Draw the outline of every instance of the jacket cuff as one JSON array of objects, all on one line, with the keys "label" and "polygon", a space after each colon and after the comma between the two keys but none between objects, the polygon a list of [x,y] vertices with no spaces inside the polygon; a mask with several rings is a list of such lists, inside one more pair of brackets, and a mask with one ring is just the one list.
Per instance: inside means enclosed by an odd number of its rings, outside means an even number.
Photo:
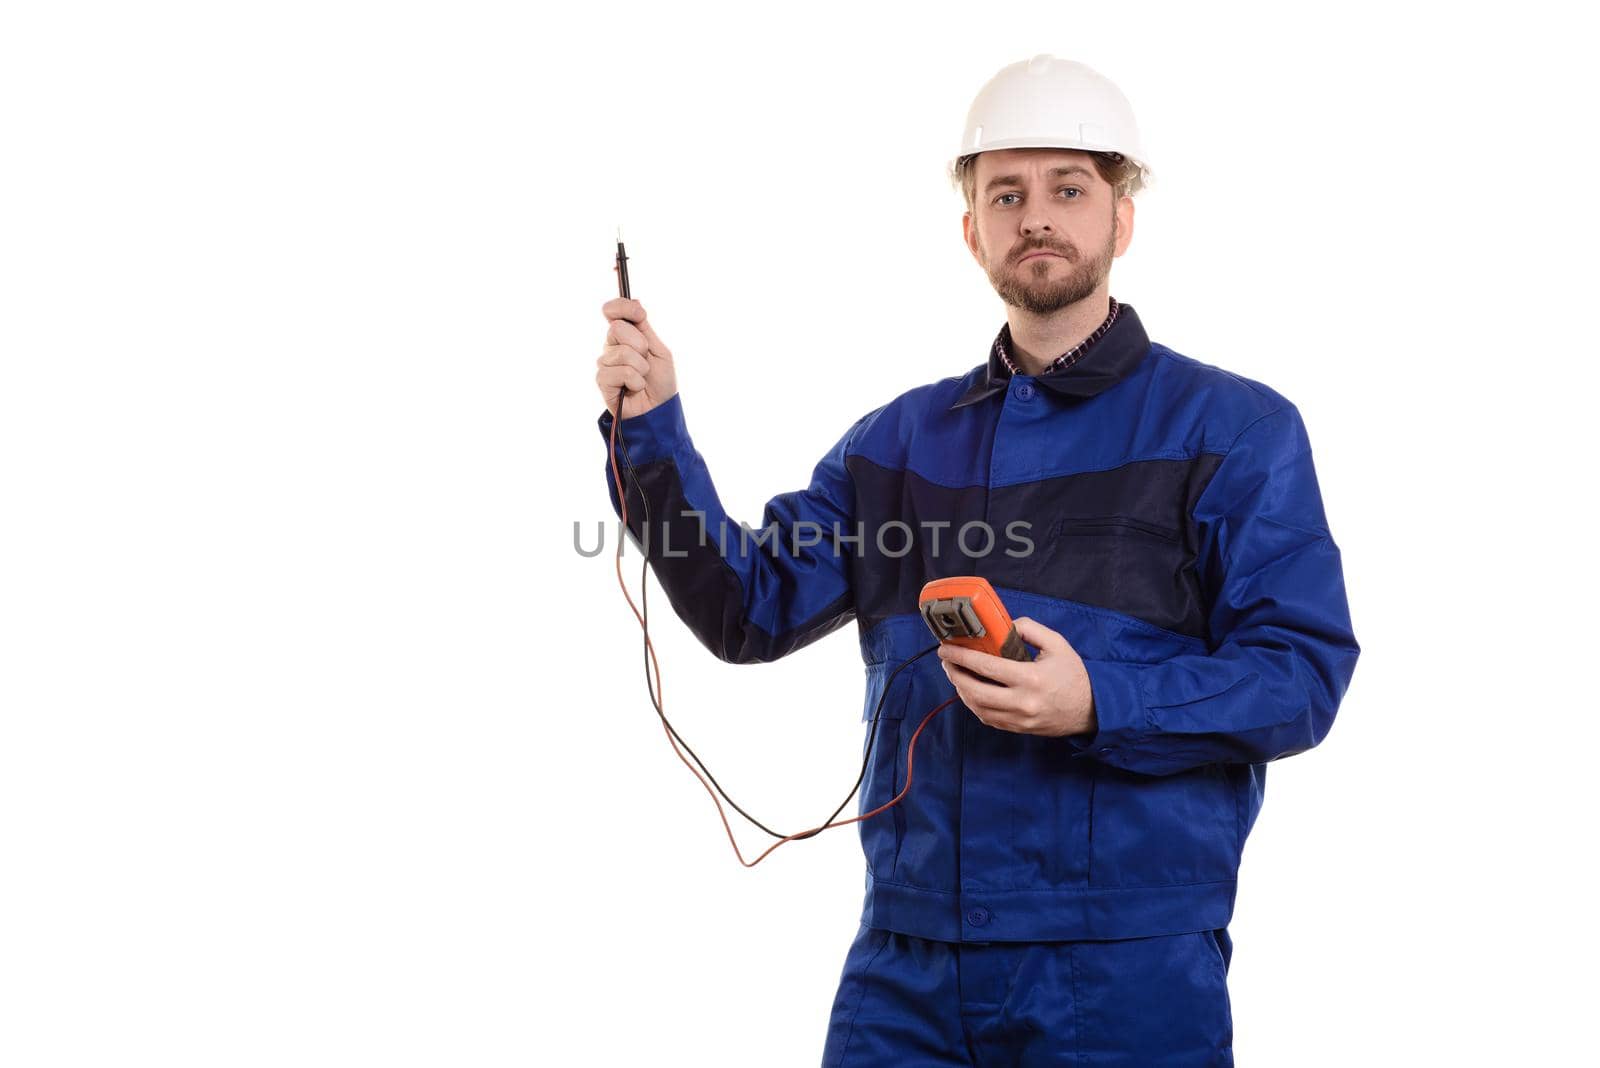
[{"label": "jacket cuff", "polygon": [[1095,712],[1097,730],[1091,735],[1082,734],[1066,736],[1066,740],[1076,753],[1085,753],[1097,756],[1113,754],[1116,750],[1135,744],[1149,729],[1149,715],[1144,702],[1141,676],[1144,666],[1122,662],[1084,659],[1083,663],[1089,677]]},{"label": "jacket cuff", "polygon": [[[641,414],[623,419],[618,429],[618,435],[626,446],[629,457],[635,465],[646,463],[669,457],[681,446],[689,440],[681,403],[681,393],[674,393],[668,400]],[[604,409],[597,422],[603,439],[609,442],[614,417],[611,411]]]}]

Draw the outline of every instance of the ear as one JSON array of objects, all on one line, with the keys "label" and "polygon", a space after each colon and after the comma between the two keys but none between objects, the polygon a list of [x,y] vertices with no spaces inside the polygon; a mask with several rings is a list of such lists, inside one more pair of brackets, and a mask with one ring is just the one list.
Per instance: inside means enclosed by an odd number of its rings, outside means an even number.
[{"label": "ear", "polygon": [[1133,237],[1134,227],[1135,201],[1132,196],[1122,196],[1114,209],[1117,223],[1117,238],[1114,250],[1114,257],[1121,257],[1129,246]]},{"label": "ear", "polygon": [[981,264],[981,259],[979,255],[975,227],[972,212],[966,211],[962,217],[963,239],[974,259]]}]

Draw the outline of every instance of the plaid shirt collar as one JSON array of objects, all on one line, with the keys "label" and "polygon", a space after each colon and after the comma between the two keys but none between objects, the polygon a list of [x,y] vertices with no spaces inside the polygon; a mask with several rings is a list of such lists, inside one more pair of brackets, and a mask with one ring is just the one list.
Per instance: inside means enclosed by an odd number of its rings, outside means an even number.
[{"label": "plaid shirt collar", "polygon": [[[1078,360],[1091,345],[1108,331],[1117,318],[1120,305],[1112,296],[1109,300],[1109,311],[1103,322],[1080,343],[1054,359],[1040,374],[1047,374],[1069,367]],[[1026,373],[1016,364],[1009,352],[1010,334],[1008,321],[995,340],[994,344],[1000,358],[1012,375]]]},{"label": "plaid shirt collar", "polygon": [[[1045,371],[1035,377],[1038,384],[1061,396],[1086,397],[1098,393],[1130,374],[1150,348],[1150,341],[1132,305],[1111,299],[1107,317],[1083,342],[1057,357]],[[1001,329],[990,348],[987,364],[968,373],[971,380],[961,396],[951,407],[960,407],[1005,390],[1011,376],[1023,373],[1015,364],[1009,352],[1012,342],[1008,321]]]}]

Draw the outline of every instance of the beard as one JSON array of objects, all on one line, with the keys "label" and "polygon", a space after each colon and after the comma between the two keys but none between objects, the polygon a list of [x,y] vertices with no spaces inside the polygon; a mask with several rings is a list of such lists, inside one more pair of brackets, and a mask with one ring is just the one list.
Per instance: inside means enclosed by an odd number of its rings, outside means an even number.
[{"label": "beard", "polygon": [[[1074,247],[1062,241],[1043,245],[1036,243],[1020,247],[998,267],[985,258],[982,265],[997,293],[1005,303],[1040,316],[1048,316],[1092,295],[1108,275],[1114,258],[1117,235],[1117,220],[1113,214],[1110,237],[1094,256],[1086,258]],[[1042,247],[1065,256],[1064,261],[1044,258],[1022,265],[1014,261]]]}]

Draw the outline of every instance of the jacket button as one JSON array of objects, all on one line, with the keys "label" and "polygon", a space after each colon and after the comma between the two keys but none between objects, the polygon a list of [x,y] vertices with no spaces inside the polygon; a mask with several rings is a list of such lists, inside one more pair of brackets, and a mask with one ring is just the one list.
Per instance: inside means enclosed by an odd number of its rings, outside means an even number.
[{"label": "jacket button", "polygon": [[972,926],[979,927],[986,925],[991,917],[990,911],[982,907],[974,907],[967,914],[967,920]]},{"label": "jacket button", "polygon": [[1021,383],[1017,389],[1017,395],[1024,400],[1030,399],[1033,395],[1034,391],[1034,387],[1030,384],[1026,383]]}]

